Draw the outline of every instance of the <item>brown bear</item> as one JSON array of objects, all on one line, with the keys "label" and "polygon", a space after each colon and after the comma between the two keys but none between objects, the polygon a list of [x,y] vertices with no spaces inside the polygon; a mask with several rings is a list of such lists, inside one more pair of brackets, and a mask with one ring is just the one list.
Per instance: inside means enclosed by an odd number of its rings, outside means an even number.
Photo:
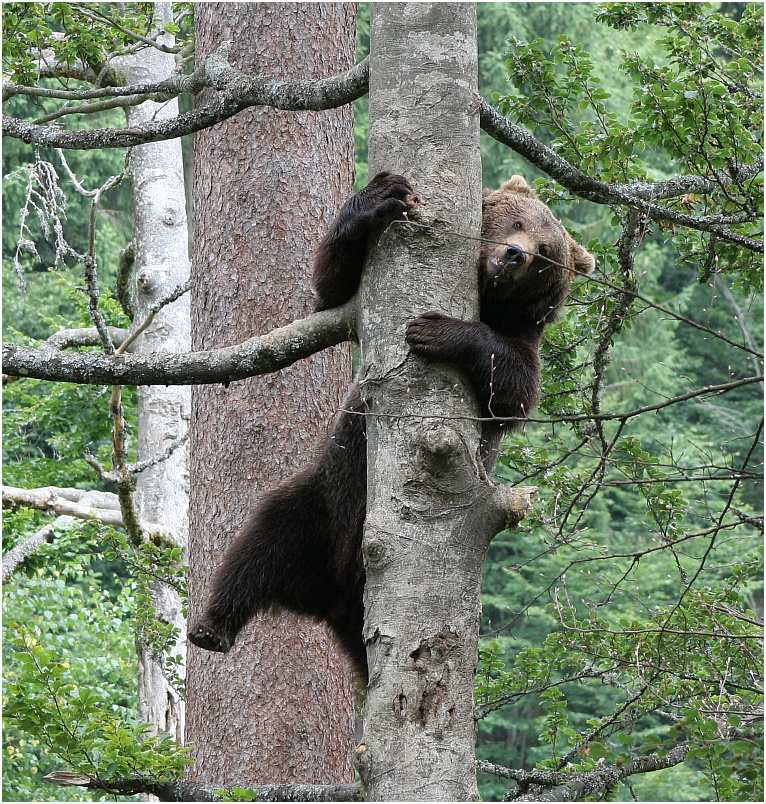
[{"label": "brown bear", "polygon": [[[328,622],[365,679],[367,672],[366,650],[362,639],[364,572],[361,547],[366,504],[366,425],[358,385],[352,385],[334,422],[332,434],[320,443],[313,462],[261,498],[249,523],[229,547],[213,581],[204,614],[190,626],[188,637],[196,646],[215,651],[228,652],[241,628],[258,611],[278,606]],[[481,321],[468,323],[431,311],[409,322],[405,336],[411,351],[427,359],[451,363],[466,374],[481,404],[483,417],[526,417],[538,398],[540,369],[539,346],[544,327],[554,320],[566,297],[573,273],[590,273],[595,259],[573,239],[520,176],[514,176],[497,191],[484,191],[482,237],[479,265]],[[314,267],[317,311],[341,305],[356,294],[367,252],[390,222],[401,219],[418,202],[411,185],[404,177],[380,172],[366,187],[347,201],[317,250]],[[493,468],[502,432],[519,422],[485,422],[482,429],[482,456],[488,471]]]}]

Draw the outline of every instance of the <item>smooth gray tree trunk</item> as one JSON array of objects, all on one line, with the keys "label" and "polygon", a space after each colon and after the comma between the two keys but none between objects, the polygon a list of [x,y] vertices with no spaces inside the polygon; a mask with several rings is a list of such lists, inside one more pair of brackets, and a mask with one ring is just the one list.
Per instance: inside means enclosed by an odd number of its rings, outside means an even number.
[{"label": "smooth gray tree trunk", "polygon": [[[189,280],[190,271],[181,142],[177,139],[135,146],[130,153],[129,170],[133,192],[133,230],[135,249],[131,294],[134,310],[134,326],[144,321],[152,305]],[[189,481],[187,465],[187,448],[185,443],[174,450],[170,457],[138,474],[135,498],[138,520],[159,523],[185,551],[188,539],[188,513]],[[155,458],[187,432],[191,405],[190,386],[150,386],[138,388],[138,461]],[[167,677],[161,659],[145,646],[139,646],[139,715],[157,731],[168,732],[179,744],[184,742],[185,706],[178,683]],[[191,349],[189,293],[160,310],[132,347],[133,352],[187,352]],[[120,59],[117,65],[126,83],[157,81],[170,77],[176,67],[173,55],[147,47],[134,56]],[[156,617],[178,629],[178,639],[171,652],[186,658],[186,622],[179,593],[159,581],[152,586]],[[175,117],[179,113],[176,99],[161,104],[149,101],[127,109],[128,125]],[[158,22],[173,20],[170,3],[156,3],[155,12]],[[160,37],[161,44],[173,45],[173,36]],[[182,681],[185,672],[183,663],[175,669]]]},{"label": "smooth gray tree trunk", "polygon": [[409,354],[404,338],[407,320],[432,309],[466,320],[478,319],[477,270],[478,242],[447,235],[455,230],[479,237],[481,222],[481,174],[477,96],[477,42],[474,4],[450,3],[379,4],[373,7],[371,25],[369,175],[384,169],[408,176],[422,202],[420,218],[431,230],[396,224],[389,228],[366,266],[360,300],[360,337],[363,354],[362,393],[368,407],[368,497],[363,549],[367,573],[365,635],[371,674],[366,703],[364,737],[357,753],[368,800],[476,800],[473,688],[480,614],[480,578],[487,545],[502,518],[478,459],[479,432],[477,403],[458,372],[445,365],[430,365]]}]

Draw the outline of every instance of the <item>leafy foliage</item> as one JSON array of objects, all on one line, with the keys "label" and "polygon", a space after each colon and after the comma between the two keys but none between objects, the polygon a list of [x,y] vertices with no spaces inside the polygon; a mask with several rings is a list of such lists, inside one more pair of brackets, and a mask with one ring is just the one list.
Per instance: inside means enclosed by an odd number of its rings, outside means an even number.
[{"label": "leafy foliage", "polygon": [[[186,571],[176,548],[146,544],[135,550],[123,533],[86,523],[59,533],[53,543],[42,548],[25,565],[26,574],[17,574],[4,595],[4,640],[6,743],[5,789],[7,798],[49,800],[63,797],[61,788],[52,788],[41,780],[43,773],[60,768],[103,779],[140,775],[165,779],[175,778],[186,761],[186,753],[167,738],[150,737],[147,726],[135,719],[135,644],[140,639],[165,661],[165,671],[181,685],[175,670],[180,659],[171,652],[178,635],[154,616],[149,586],[157,576],[184,592]],[[12,533],[23,526],[21,511],[5,519],[6,529]]]},{"label": "leafy foliage", "polygon": [[[670,405],[658,412],[622,419],[621,414],[704,387],[761,373],[760,360],[714,337],[716,332],[742,344],[745,326],[753,344],[761,344],[761,260],[706,233],[644,223],[634,247],[633,266],[623,263],[618,247],[629,219],[624,213],[576,201],[547,179],[537,180],[538,191],[597,257],[596,281],[578,283],[563,320],[545,332],[543,398],[536,417],[564,422],[532,425],[509,439],[497,478],[540,488],[539,505],[520,531],[495,539],[485,571],[484,634],[476,695],[480,718],[479,755],[503,765],[582,771],[656,750],[660,755],[684,739],[697,746],[684,765],[629,780],[612,796],[680,800],[722,800],[722,769],[727,762],[749,771],[727,782],[726,795],[734,801],[760,797],[760,635],[761,554],[755,534],[761,521],[760,399],[753,386]],[[496,64],[483,61],[483,75],[505,112],[588,174],[608,182],[656,181],[684,174],[706,175],[758,158],[761,148],[761,7],[745,4],[735,17],[703,5],[648,4],[569,7],[569,25],[545,18],[533,4],[480,7],[480,36],[496,41],[508,30],[505,66],[513,86],[502,90]],[[742,217],[735,229],[760,237],[761,176],[749,181],[663,202],[681,211]],[[707,326],[714,334],[702,332],[630,295],[637,289],[643,297]],[[485,173],[527,171],[507,157],[485,163]],[[489,777],[481,785],[487,798],[500,797],[504,786]],[[599,413],[616,414],[612,420],[587,419]]]},{"label": "leafy foliage", "polygon": [[[118,10],[114,4],[106,3],[75,4],[64,2],[48,3],[6,3],[3,8],[3,71],[16,84],[35,85],[39,76],[39,63],[35,53],[45,51],[47,60],[73,68],[82,63],[98,74],[110,58],[140,41],[138,37],[149,38],[155,26],[153,2],[130,3]],[[163,31],[174,34],[180,48],[192,33],[187,21],[186,25],[168,21],[163,27]],[[190,3],[174,4],[177,12],[190,11]]]},{"label": "leafy foliage", "polygon": [[50,786],[41,779],[44,773],[60,768],[104,778],[141,773],[171,777],[182,771],[187,753],[173,745],[169,738],[148,736],[146,725],[135,721],[135,639],[132,624],[139,599],[136,581],[122,579],[117,586],[110,578],[116,567],[114,553],[94,550],[106,535],[90,525],[64,533],[52,544],[40,550],[38,566],[6,587],[4,599],[5,735],[4,798],[11,800],[59,800],[68,793],[80,800],[82,791]]},{"label": "leafy foliage", "polygon": [[[633,7],[618,3],[596,11],[596,20],[618,29],[647,35],[656,42],[647,55],[625,51],[620,66],[633,93],[629,105],[611,92],[606,77],[600,77],[588,47],[563,34],[550,50],[540,37],[527,43],[514,38],[507,66],[516,91],[500,96],[501,108],[523,123],[546,131],[552,147],[588,174],[609,181],[655,180],[677,175],[712,175],[757,162],[763,150],[762,68],[763,64],[763,7],[758,4],[746,5],[740,20],[714,13],[704,4],[643,4]],[[711,209],[732,222],[733,231],[758,237],[763,212],[761,176],[719,188],[703,197],[694,193],[682,194],[673,204],[679,210],[706,215]],[[682,261],[695,266],[703,279],[727,265],[730,273],[744,276],[749,288],[762,291],[761,257],[756,253],[738,253],[735,263],[731,247],[699,232],[683,229],[675,241]]]},{"label": "leafy foliage", "polygon": [[15,677],[8,686],[8,701],[5,714],[18,728],[28,733],[40,735],[48,751],[62,759],[68,767],[98,779],[108,780],[143,775],[161,780],[173,779],[181,774],[187,762],[187,751],[178,748],[168,735],[150,736],[148,724],[131,722],[124,712],[113,713],[112,695],[101,697],[92,687],[83,685],[71,671],[72,665],[41,644],[25,627],[19,626],[8,642],[14,653]]}]

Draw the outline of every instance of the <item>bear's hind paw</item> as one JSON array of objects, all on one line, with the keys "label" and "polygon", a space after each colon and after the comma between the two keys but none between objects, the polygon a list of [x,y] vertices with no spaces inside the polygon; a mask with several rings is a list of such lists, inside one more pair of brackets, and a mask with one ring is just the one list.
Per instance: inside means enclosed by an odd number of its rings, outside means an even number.
[{"label": "bear's hind paw", "polygon": [[187,634],[188,639],[198,647],[211,651],[226,653],[231,649],[233,642],[228,636],[217,632],[212,626],[201,620],[192,625]]}]

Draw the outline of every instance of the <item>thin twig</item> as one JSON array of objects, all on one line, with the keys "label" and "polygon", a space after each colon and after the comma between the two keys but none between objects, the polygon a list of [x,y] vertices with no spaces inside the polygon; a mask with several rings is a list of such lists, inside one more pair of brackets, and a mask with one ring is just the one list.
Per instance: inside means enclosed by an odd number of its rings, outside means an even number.
[{"label": "thin twig", "polygon": [[156,301],[148,308],[146,317],[140,324],[131,329],[129,334],[118,349],[116,350],[116,354],[123,354],[135,341],[152,323],[156,315],[162,308],[175,301],[190,290],[191,286],[191,278],[170,291],[164,296]]}]

